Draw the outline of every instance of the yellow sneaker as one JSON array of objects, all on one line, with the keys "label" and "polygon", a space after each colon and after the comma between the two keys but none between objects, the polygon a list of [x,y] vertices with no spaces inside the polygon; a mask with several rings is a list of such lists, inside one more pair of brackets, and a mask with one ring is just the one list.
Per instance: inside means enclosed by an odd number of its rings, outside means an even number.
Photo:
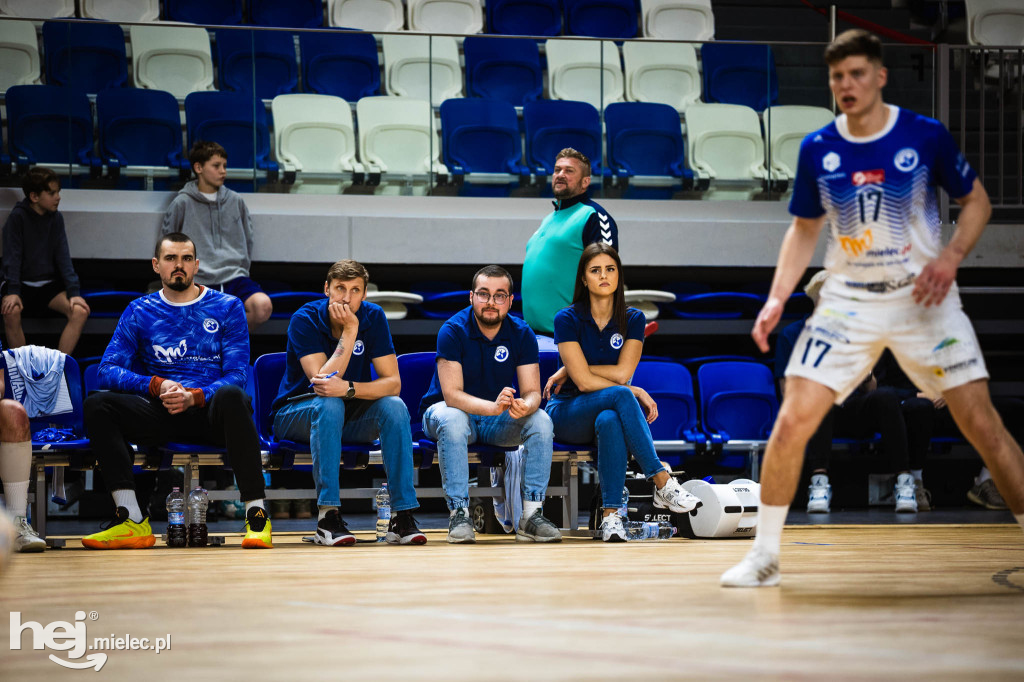
[{"label": "yellow sneaker", "polygon": [[128,516],[128,510],[123,507],[117,507],[114,518],[105,530],[82,538],[82,543],[86,548],[98,549],[150,548],[156,543],[148,518],[139,523],[131,521]]},{"label": "yellow sneaker", "polygon": [[264,508],[254,506],[247,511],[246,516],[246,535],[242,542],[242,548],[252,549],[265,548],[272,548],[271,527],[271,522]]}]

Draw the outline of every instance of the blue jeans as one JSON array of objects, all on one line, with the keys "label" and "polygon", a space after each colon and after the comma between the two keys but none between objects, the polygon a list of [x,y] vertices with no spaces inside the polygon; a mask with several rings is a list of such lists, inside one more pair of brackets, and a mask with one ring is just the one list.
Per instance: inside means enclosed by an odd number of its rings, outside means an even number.
[{"label": "blue jeans", "polygon": [[339,481],[342,441],[368,443],[380,438],[384,466],[388,481],[393,511],[416,509],[418,505],[412,481],[412,443],[409,412],[400,397],[390,396],[374,400],[357,400],[345,401],[341,397],[318,397],[287,403],[274,416],[273,432],[276,438],[309,443],[312,455],[314,480],[320,506],[340,506]]},{"label": "blue jeans", "polygon": [[597,443],[598,467],[602,496],[602,505],[607,508],[620,507],[628,458],[631,454],[639,464],[645,476],[649,479],[664,468],[655,450],[651,433],[642,409],[632,392],[624,386],[614,386],[565,398],[555,393],[545,407],[552,420],[555,433],[560,441],[572,443]]},{"label": "blue jeans", "polygon": [[473,415],[439,402],[430,406],[424,413],[423,428],[427,436],[437,440],[440,468],[448,509],[467,508],[469,503],[469,477],[468,444],[479,443],[505,447],[524,446],[523,459],[522,494],[524,500],[542,502],[545,498],[552,462],[552,424],[547,414],[539,410],[526,417],[514,420],[506,411],[496,416]]}]

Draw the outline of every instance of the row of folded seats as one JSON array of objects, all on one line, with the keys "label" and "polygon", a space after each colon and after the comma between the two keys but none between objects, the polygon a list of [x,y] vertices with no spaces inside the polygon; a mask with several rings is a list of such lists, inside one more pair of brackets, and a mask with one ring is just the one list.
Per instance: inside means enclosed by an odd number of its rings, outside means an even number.
[{"label": "row of folded seats", "polygon": [[[798,106],[775,106],[765,110],[763,123],[755,111],[742,105],[692,104],[686,115],[685,130],[676,111],[665,104],[621,102],[606,107],[603,127],[598,110],[584,102],[542,100],[526,103],[521,126],[514,106],[499,100],[467,98],[445,100],[440,106],[440,131],[428,101],[396,97],[362,97],[353,108],[344,99],[326,95],[281,95],[274,98],[269,113],[242,93],[200,92],[187,95],[184,105],[187,146],[200,139],[215,140],[226,148],[235,177],[251,178],[254,167],[270,180],[298,181],[297,191],[337,191],[346,184],[407,182],[431,173],[443,176],[439,182],[466,181],[468,187],[497,187],[502,194],[536,176],[539,185],[552,171],[557,151],[571,145],[590,157],[596,184],[604,178],[640,185],[705,189],[731,182],[784,183],[794,176],[801,137],[827,123],[833,116],[827,109]],[[113,89],[98,93],[95,124],[87,95],[55,86],[33,85],[10,87],[6,98],[9,156],[0,159],[7,170],[35,165],[78,164],[77,174],[188,178],[178,106],[172,94],[155,90]]]},{"label": "row of folded seats", "polygon": [[[114,22],[155,22],[161,20],[209,25],[250,25],[289,28],[347,27],[370,31],[403,31],[468,34],[485,32],[494,34],[548,36],[567,35],[618,38],[643,36],[679,40],[710,40],[714,34],[714,17],[710,0],[486,0],[405,0],[358,0],[247,0],[244,8],[242,0],[138,0],[80,0],[79,17]],[[75,0],[0,0],[0,15],[39,19],[76,17]]]},{"label": "row of folded seats", "polygon": [[382,37],[383,80],[377,41],[371,33],[307,32],[295,36],[289,32],[218,29],[212,35],[197,26],[130,26],[131,80],[124,32],[118,24],[45,22],[42,27],[43,50],[40,54],[35,26],[29,21],[0,20],[0,88],[44,82],[92,94],[131,83],[140,88],[166,90],[181,99],[192,92],[218,89],[249,93],[263,100],[300,91],[300,75],[304,92],[339,96],[347,100],[378,94],[385,94],[430,99],[435,107],[443,100],[461,96],[498,98],[517,106],[543,97],[546,83],[548,98],[585,101],[597,107],[619,101],[661,102],[683,113],[690,103],[702,101],[741,104],[760,111],[778,102],[778,82],[772,49],[766,45],[705,43],[698,52],[692,44],[635,41],[623,43],[621,52],[613,41],[534,40],[472,36],[460,43],[452,36],[387,35]]}]

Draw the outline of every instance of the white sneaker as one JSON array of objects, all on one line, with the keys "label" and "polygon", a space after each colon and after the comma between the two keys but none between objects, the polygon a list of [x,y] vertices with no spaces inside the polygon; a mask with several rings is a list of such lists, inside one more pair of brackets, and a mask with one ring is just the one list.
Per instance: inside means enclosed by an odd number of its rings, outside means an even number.
[{"label": "white sneaker", "polygon": [[777,586],[780,582],[780,576],[778,555],[755,547],[750,550],[741,562],[724,572],[720,579],[720,584],[725,587],[760,587]]},{"label": "white sneaker", "polygon": [[671,475],[665,485],[659,489],[655,486],[653,497],[653,505],[658,508],[666,508],[675,513],[686,513],[703,505],[701,500],[684,489]]},{"label": "white sneaker", "polygon": [[600,527],[603,542],[626,542],[627,536],[622,517],[616,512],[604,517]]},{"label": "white sneaker", "polygon": [[917,513],[918,509],[918,505],[916,497],[915,482],[912,474],[905,473],[897,476],[896,482],[894,488],[895,511],[898,513]]},{"label": "white sneaker", "polygon": [[17,517],[15,520],[15,526],[17,535],[14,546],[16,551],[20,553],[31,553],[45,551],[46,543],[31,526],[25,517]]},{"label": "white sneaker", "polygon": [[816,474],[811,476],[811,482],[808,488],[808,496],[807,513],[829,513],[832,496],[832,489],[827,474]]}]

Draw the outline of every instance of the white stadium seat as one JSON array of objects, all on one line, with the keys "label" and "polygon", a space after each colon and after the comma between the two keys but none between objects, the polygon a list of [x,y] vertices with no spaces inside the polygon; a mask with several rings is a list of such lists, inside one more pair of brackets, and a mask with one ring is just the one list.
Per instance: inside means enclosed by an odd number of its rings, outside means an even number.
[{"label": "white stadium seat", "polygon": [[715,28],[714,19],[710,0],[641,0],[643,33],[647,37],[664,39],[697,41],[701,42],[713,40]]},{"label": "white stadium seat", "polygon": [[147,22],[158,21],[160,14],[160,5],[159,0],[81,0],[81,17],[116,22]]},{"label": "white stadium seat", "polygon": [[684,112],[689,104],[701,99],[701,81],[694,47],[686,43],[674,43],[631,41],[623,43],[623,56],[625,67],[626,96],[629,101],[661,103],[674,107],[677,111]]},{"label": "white stadium seat", "polygon": [[[364,171],[356,159],[355,133],[350,105],[340,97],[314,94],[284,94],[274,98],[271,105],[274,124],[274,135],[277,160],[285,171],[296,171],[298,175],[294,191],[310,193],[337,193],[344,182],[351,180],[351,173]],[[323,174],[336,177],[309,178],[307,174]],[[339,178],[342,173],[348,176]]]},{"label": "white stadium seat", "polygon": [[5,91],[10,87],[16,85],[38,84],[40,80],[40,56],[36,29],[33,23],[28,21],[0,20],[0,91]]},{"label": "white stadium seat", "polygon": [[483,29],[483,9],[480,0],[408,0],[407,8],[409,30],[428,33],[469,34],[480,33]]},{"label": "white stadium seat", "polygon": [[970,44],[977,45],[1010,46],[1024,46],[1024,4],[1019,0],[965,0],[968,26],[968,40]]},{"label": "white stadium seat", "polygon": [[410,175],[421,175],[430,172],[447,174],[447,168],[439,162],[440,146],[431,106],[427,101],[403,97],[364,97],[357,102],[357,118],[359,125],[359,157],[369,172],[379,171],[383,173]]},{"label": "white stadium seat", "polygon": [[[712,193],[719,183],[739,183],[749,189],[768,177],[764,162],[764,144],[759,117],[756,111],[743,105],[694,103],[688,107],[686,114],[688,145],[688,157],[690,165],[699,178],[712,180]],[[718,198],[741,198],[741,196],[718,191]]]},{"label": "white stadium seat", "polygon": [[383,42],[385,92],[392,95],[425,99],[429,98],[435,107],[447,98],[462,97],[463,88],[458,46],[455,38],[448,36],[400,35],[384,35]]},{"label": "white stadium seat", "polygon": [[599,49],[597,42],[556,39],[549,39],[544,46],[546,50],[549,97],[556,99],[587,102],[599,110],[605,105],[624,100],[624,80],[617,47],[613,41],[601,41]]},{"label": "white stadium seat", "polygon": [[329,0],[328,11],[328,22],[330,26],[352,28],[367,31],[401,31],[404,26],[404,8],[401,0]]},{"label": "white stadium seat", "polygon": [[133,70],[136,87],[165,90],[180,98],[197,91],[214,90],[213,67],[209,34],[204,28],[177,24],[156,24],[148,26],[131,26],[129,30],[132,49]]},{"label": "white stadium seat", "polygon": [[75,16],[75,0],[0,0],[0,15],[4,15],[25,18],[45,19]]},{"label": "white stadium seat", "polygon": [[806,135],[825,126],[834,119],[833,113],[827,108],[793,105],[768,107],[764,113],[764,121],[765,138],[768,143],[771,173],[774,179],[791,179],[795,177],[801,142]]}]

